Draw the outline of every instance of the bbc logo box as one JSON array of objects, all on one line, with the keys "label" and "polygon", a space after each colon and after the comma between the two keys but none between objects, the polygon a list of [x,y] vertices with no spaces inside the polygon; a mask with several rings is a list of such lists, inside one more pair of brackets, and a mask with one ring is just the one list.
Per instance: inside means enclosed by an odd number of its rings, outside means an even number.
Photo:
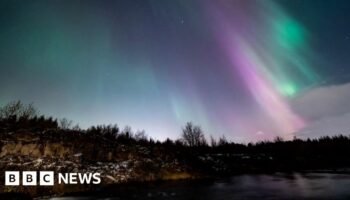
[{"label": "bbc logo box", "polygon": [[12,186],[18,186],[20,183],[20,172],[18,171],[6,171],[5,174],[5,185]]},{"label": "bbc logo box", "polygon": [[34,186],[38,185],[45,186],[53,186],[54,184],[54,172],[52,171],[40,171],[39,173],[35,171],[23,171],[22,174],[18,171],[6,171],[5,174],[5,185],[8,186],[19,186],[20,182],[25,186]]}]

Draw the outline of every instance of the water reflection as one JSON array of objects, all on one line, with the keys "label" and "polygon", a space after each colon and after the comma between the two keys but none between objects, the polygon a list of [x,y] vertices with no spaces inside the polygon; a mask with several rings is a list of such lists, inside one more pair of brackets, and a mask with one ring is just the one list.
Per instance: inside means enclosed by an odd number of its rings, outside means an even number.
[{"label": "water reflection", "polygon": [[298,173],[288,174],[279,173],[271,175],[240,175],[229,178],[212,181],[198,181],[170,182],[154,184],[147,186],[139,186],[124,188],[119,188],[116,185],[114,191],[106,190],[94,197],[80,197],[52,198],[52,200],[60,200],[111,199],[167,199],[171,200],[180,199],[222,200],[239,199],[267,199],[271,200],[290,199],[350,199],[350,175],[342,174],[314,173],[308,173],[306,174]]}]

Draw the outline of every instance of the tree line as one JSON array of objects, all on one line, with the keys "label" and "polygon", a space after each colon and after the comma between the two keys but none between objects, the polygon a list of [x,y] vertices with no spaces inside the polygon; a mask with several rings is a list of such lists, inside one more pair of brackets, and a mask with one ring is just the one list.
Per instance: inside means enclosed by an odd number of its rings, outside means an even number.
[{"label": "tree line", "polygon": [[350,137],[345,135],[327,136],[314,139],[309,139],[303,140],[296,138],[290,141],[284,141],[280,138],[277,138],[273,141],[261,141],[256,143],[240,144],[228,140],[223,136],[217,140],[211,137],[208,143],[203,131],[200,126],[195,125],[190,122],[186,123],[179,138],[175,140],[169,138],[162,142],[149,137],[146,135],[145,131],[133,131],[130,126],[126,126],[124,129],[120,129],[116,124],[112,125],[104,125],[92,126],[86,129],[82,129],[76,124],[66,118],[58,119],[41,115],[38,110],[32,103],[26,105],[20,101],[12,101],[0,108],[0,133],[2,134],[25,129],[34,132],[43,132],[49,130],[58,130],[64,133],[71,134],[82,134],[88,137],[97,138],[103,138],[109,141],[113,141],[121,143],[130,144],[142,143],[143,144],[162,144],[172,146],[180,146],[186,148],[192,148],[201,151],[211,152],[248,153],[261,153],[261,152],[274,154],[283,152],[289,155],[304,154],[302,155],[320,154],[330,154],[336,152],[341,156],[346,152],[350,152]]}]

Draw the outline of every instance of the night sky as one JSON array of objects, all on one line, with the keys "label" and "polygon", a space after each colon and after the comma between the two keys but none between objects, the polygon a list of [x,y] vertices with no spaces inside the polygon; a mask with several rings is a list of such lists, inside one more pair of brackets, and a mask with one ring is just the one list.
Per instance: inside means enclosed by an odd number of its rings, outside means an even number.
[{"label": "night sky", "polygon": [[53,0],[34,1],[0,0],[0,105],[13,100],[21,100],[26,103],[33,102],[42,114],[60,118],[65,117],[86,128],[92,125],[116,123],[121,127],[129,124],[135,131],[144,129],[149,136],[157,139],[178,138],[185,123],[190,121],[201,126],[206,134],[218,137],[223,135],[236,142],[248,142],[274,138],[278,135],[288,140],[296,136],[302,138],[341,134],[350,135],[350,1],[326,0],[322,1],[292,0],[271,1],[267,0],[135,0],[101,1]]}]

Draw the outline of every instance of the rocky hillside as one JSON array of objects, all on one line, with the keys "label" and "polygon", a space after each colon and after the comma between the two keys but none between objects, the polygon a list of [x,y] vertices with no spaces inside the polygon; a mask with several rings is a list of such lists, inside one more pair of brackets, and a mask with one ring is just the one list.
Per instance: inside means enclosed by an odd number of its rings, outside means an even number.
[{"label": "rocky hillside", "polygon": [[[178,152],[166,149],[160,145],[143,145],[141,141],[133,144],[121,144],[103,137],[96,137],[75,131],[49,130],[42,132],[34,132],[23,130],[2,134],[1,139],[0,166],[2,177],[5,171],[13,170],[26,171],[32,170],[35,171],[45,170],[59,172],[97,172],[101,173],[102,184],[119,183],[131,181],[138,181],[161,180],[190,178],[192,177],[190,168],[184,163],[179,162],[177,155]],[[79,186],[68,189],[63,186],[58,186],[44,191],[48,194],[52,193],[59,194],[71,191],[76,191]],[[3,182],[1,191],[15,191],[28,190],[28,188],[14,187],[3,187]],[[41,194],[40,187],[31,188],[30,194]],[[0,179],[4,182],[4,176]],[[89,189],[87,187],[79,189]]]}]

